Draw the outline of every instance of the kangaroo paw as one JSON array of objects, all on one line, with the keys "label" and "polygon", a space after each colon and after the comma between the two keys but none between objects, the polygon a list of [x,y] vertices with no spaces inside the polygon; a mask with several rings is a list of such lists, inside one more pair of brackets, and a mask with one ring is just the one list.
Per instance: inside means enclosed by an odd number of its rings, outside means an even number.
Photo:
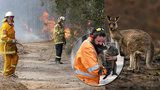
[{"label": "kangaroo paw", "polygon": [[135,69],[131,67],[128,67],[127,70],[132,71]]},{"label": "kangaroo paw", "polygon": [[135,71],[134,69],[134,73],[140,73],[140,70],[136,69]]},{"label": "kangaroo paw", "polygon": [[146,67],[148,69],[155,69],[157,68],[152,65],[153,64],[148,64],[147,62]]},{"label": "kangaroo paw", "polygon": [[154,67],[149,65],[148,67],[147,65],[147,69],[158,69]]}]

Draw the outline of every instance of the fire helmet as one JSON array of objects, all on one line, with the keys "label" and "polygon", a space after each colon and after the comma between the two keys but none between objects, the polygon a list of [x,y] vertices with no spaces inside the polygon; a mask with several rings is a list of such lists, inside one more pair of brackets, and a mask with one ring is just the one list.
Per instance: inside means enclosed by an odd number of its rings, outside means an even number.
[{"label": "fire helmet", "polygon": [[97,28],[96,31],[104,31],[104,29],[102,28]]},{"label": "fire helmet", "polygon": [[7,11],[9,12],[6,12],[5,17],[14,16],[14,15],[11,11]]},{"label": "fire helmet", "polygon": [[91,32],[91,34],[90,32],[91,37],[96,38],[97,36],[101,36],[105,37],[106,35],[105,30],[103,28],[99,28],[95,29],[95,27]]},{"label": "fire helmet", "polygon": [[58,19],[58,22],[63,21],[65,21],[65,17],[64,16],[60,16]]}]

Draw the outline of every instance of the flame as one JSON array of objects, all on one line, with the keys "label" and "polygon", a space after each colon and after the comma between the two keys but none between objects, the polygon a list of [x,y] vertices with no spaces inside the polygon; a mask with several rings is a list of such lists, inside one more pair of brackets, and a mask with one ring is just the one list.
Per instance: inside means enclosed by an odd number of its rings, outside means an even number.
[{"label": "flame", "polygon": [[[52,33],[54,29],[53,29],[55,24],[54,17],[49,18],[49,13],[46,11],[43,12],[42,15],[40,16],[40,20],[43,22],[44,25],[43,26],[42,30],[41,30],[44,34],[48,35],[48,37],[46,38],[51,39],[52,36]],[[49,34],[49,35],[48,35]]]},{"label": "flame", "polygon": [[40,17],[40,19],[44,24],[44,28],[43,26],[42,32],[43,32],[47,31],[52,32],[53,29],[55,24],[54,18],[53,16],[50,20],[49,17],[49,15],[47,11],[44,11]]},{"label": "flame", "polygon": [[48,21],[48,19],[49,15],[47,11],[44,11],[40,17],[40,20],[44,22],[45,23],[49,22]]},{"label": "flame", "polygon": [[65,37],[66,39],[70,38],[71,35],[70,31],[71,31],[69,27],[66,27],[64,31],[65,33]]}]

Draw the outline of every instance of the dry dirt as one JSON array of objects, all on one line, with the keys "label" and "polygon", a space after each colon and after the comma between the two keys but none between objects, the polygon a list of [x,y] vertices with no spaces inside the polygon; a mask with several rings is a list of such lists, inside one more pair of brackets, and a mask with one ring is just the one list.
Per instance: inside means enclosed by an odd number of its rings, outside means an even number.
[{"label": "dry dirt", "polygon": [[23,44],[24,46],[25,51],[24,54],[20,54],[19,64],[18,65],[17,70],[16,72],[19,77],[17,80],[26,86],[30,90],[103,90],[106,88],[104,87],[93,87],[86,85],[77,79],[74,75],[74,73],[71,67],[70,60],[68,56],[64,53],[66,51],[63,51],[62,58],[62,62],[63,60],[64,64],[60,65],[55,64],[54,60],[55,54],[53,50],[53,43],[49,42],[43,42],[39,43],[31,43]]},{"label": "dry dirt", "polygon": [[[125,62],[125,67],[124,67],[122,72],[118,78],[113,82],[105,87],[92,87],[87,85],[83,83],[74,76],[74,73],[71,67],[70,60],[68,56],[63,52],[62,59],[63,63],[65,64],[59,65],[55,64],[54,60],[55,54],[53,51],[53,43],[49,42],[42,42],[38,43],[27,43],[23,44],[25,49],[23,54],[19,53],[20,58],[16,72],[16,74],[20,77],[16,79],[4,79],[1,75],[0,78],[0,90],[51,90],[105,90],[105,88],[108,90],[158,90],[160,87],[160,70],[148,70],[144,68],[145,64],[143,59],[141,62],[141,71],[139,72],[130,72],[126,70],[126,69],[129,64],[127,59]],[[158,67],[160,66],[160,61],[156,60],[158,61],[154,61],[154,65]]]},{"label": "dry dirt", "polygon": [[109,90],[159,90],[160,86],[160,60],[158,59],[159,60],[154,60],[152,64],[158,69],[150,70],[146,69],[145,63],[143,62],[146,62],[142,59],[140,63],[141,67],[140,65],[140,71],[129,71],[127,70],[127,66],[129,66],[129,60],[125,60],[125,65],[123,69],[123,70],[117,79],[108,85],[106,85],[106,89]]},{"label": "dry dirt", "polygon": [[24,85],[16,80],[12,78],[4,78],[1,74],[0,77],[0,90],[28,90],[28,88]]}]

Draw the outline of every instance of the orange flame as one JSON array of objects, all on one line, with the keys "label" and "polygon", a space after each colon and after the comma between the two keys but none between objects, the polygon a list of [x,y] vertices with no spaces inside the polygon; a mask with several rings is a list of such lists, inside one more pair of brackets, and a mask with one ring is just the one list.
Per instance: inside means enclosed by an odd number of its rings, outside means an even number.
[{"label": "orange flame", "polygon": [[52,38],[52,33],[54,29],[53,29],[55,24],[54,17],[49,18],[49,13],[46,11],[44,11],[40,17],[40,19],[43,23],[44,25],[41,31],[43,32],[41,33],[44,33],[46,39],[47,37],[50,41]]},{"label": "orange flame", "polygon": [[43,26],[42,32],[53,32],[53,30],[55,23],[54,18],[53,16],[50,20],[49,17],[49,15],[47,11],[44,11],[40,17],[40,19],[44,24],[44,28]]}]

